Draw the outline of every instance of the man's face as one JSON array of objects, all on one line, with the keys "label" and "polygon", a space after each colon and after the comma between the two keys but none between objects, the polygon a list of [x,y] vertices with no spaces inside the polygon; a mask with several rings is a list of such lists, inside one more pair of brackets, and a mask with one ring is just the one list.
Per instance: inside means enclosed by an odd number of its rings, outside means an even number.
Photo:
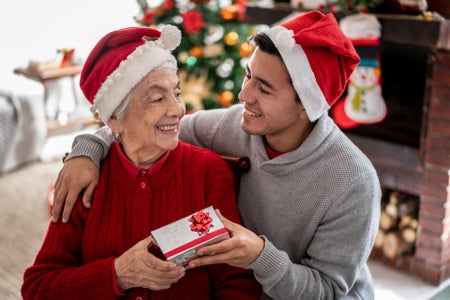
[{"label": "man's face", "polygon": [[296,139],[301,135],[303,123],[299,119],[306,115],[302,104],[296,101],[297,95],[291,83],[290,77],[282,60],[278,57],[264,52],[257,48],[254,53],[247,68],[247,71],[239,97],[245,106],[241,122],[241,126],[244,131],[250,134],[259,135],[265,135],[267,140],[271,146],[282,144],[286,144],[286,141]]}]

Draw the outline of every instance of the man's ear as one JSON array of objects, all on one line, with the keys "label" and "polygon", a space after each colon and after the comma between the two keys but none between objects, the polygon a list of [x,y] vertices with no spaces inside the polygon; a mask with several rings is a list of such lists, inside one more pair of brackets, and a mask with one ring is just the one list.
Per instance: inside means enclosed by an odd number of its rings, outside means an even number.
[{"label": "man's ear", "polygon": [[299,102],[298,107],[298,113],[299,119],[305,120],[309,120],[308,116],[306,112],[306,110],[301,102],[300,104]]}]

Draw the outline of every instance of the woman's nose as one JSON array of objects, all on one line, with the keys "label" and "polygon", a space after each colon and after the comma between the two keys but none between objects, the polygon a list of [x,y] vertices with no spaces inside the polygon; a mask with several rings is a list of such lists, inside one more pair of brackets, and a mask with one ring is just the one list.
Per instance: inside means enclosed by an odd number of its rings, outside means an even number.
[{"label": "woman's nose", "polygon": [[184,115],[185,111],[185,106],[184,102],[179,98],[173,97],[172,98],[169,102],[167,109],[167,115],[170,117],[181,117]]}]

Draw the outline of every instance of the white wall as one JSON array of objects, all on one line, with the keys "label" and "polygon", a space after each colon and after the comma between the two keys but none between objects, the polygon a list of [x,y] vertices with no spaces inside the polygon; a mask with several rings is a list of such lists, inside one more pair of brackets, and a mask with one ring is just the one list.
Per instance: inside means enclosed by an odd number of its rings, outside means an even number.
[{"label": "white wall", "polygon": [[2,0],[0,6],[0,89],[14,92],[20,94],[32,94],[43,93],[43,86],[12,72],[14,68],[20,66],[26,67],[29,60],[46,61],[56,58],[56,49],[66,47],[74,47],[78,56],[85,59],[93,46],[107,32],[124,27],[137,26],[132,17],[139,13],[139,7],[136,0],[79,0],[75,1],[61,0],[18,0],[8,1]]}]

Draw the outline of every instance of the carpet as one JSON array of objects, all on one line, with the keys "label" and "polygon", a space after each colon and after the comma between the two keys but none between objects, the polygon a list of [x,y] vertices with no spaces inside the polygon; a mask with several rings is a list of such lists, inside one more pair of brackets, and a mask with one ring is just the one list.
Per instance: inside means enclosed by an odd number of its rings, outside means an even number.
[{"label": "carpet", "polygon": [[40,247],[50,220],[50,215],[48,203],[48,191],[51,183],[55,181],[58,172],[62,166],[61,158],[50,162],[41,161],[30,163],[0,177],[0,274],[0,293],[2,299],[21,299],[20,290],[22,283],[22,278],[25,268],[31,265],[37,252]]}]

